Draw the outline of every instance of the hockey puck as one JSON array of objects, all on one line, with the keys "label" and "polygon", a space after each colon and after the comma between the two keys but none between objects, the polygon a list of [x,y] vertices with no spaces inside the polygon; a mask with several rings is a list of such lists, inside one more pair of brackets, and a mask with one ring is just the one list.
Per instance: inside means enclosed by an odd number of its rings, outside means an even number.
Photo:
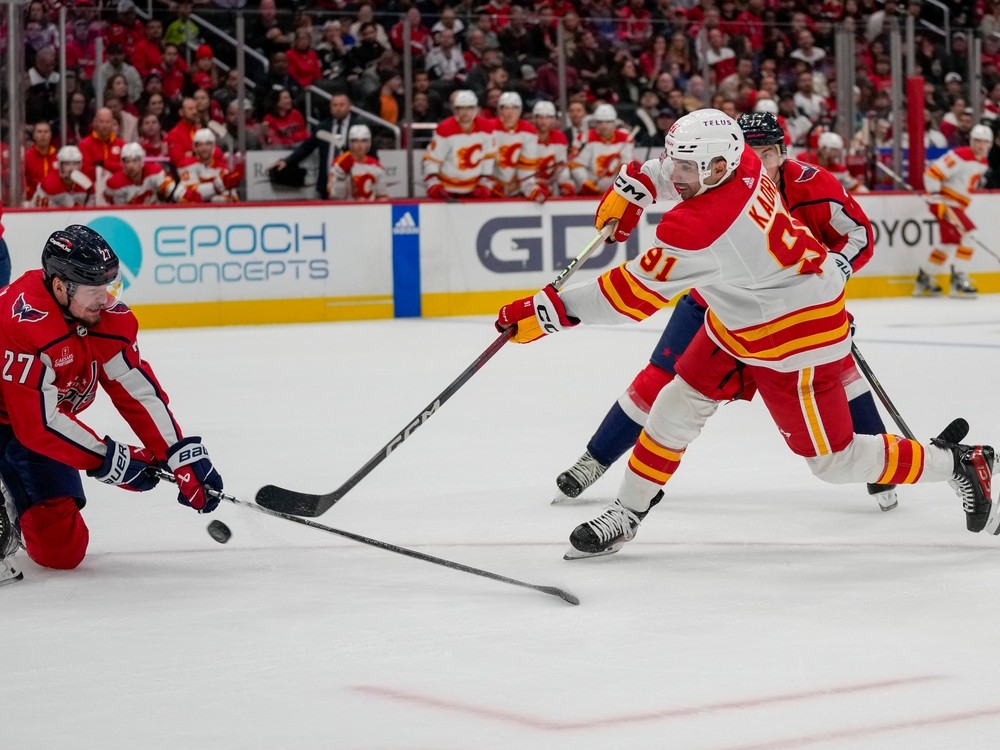
[{"label": "hockey puck", "polygon": [[219,520],[214,520],[207,526],[207,531],[213,540],[221,544],[225,544],[230,540],[232,533],[228,526]]}]

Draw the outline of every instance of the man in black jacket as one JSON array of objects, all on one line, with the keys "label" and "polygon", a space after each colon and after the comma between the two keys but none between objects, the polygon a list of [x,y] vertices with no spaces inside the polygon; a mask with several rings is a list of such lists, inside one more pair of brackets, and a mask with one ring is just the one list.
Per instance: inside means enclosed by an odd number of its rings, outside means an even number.
[{"label": "man in black jacket", "polygon": [[[319,166],[316,191],[321,199],[329,199],[330,166],[343,152],[347,145],[348,130],[352,125],[367,124],[374,134],[380,128],[367,119],[351,112],[352,101],[346,93],[334,93],[330,100],[330,118],[320,121],[309,138],[299,144],[291,154],[273,165],[272,169],[282,170],[289,166],[296,166],[318,148]],[[370,155],[377,158],[374,147]]]}]

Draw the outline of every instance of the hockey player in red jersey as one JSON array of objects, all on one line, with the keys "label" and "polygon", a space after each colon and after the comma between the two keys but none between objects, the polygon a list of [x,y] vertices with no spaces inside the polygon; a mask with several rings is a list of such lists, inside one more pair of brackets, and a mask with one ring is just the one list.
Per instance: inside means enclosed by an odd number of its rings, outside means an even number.
[{"label": "hockey player in red jersey", "polygon": [[523,104],[520,95],[516,92],[508,91],[501,94],[498,101],[498,116],[491,121],[496,147],[496,158],[494,164],[494,194],[501,198],[525,197],[536,202],[543,202],[552,194],[536,179],[537,163],[538,135],[535,126],[521,119]]},{"label": "hockey player in red jersey", "polygon": [[634,143],[628,132],[617,127],[618,118],[616,110],[609,104],[601,104],[595,110],[592,116],[593,126],[588,132],[585,142],[578,153],[571,159],[570,168],[579,195],[599,196],[612,185],[620,167],[632,160]]},{"label": "hockey player in red jersey", "polygon": [[655,200],[659,184],[670,182],[682,201],[662,216],[654,244],[639,256],[591,281],[556,291],[551,285],[533,296],[501,307],[496,326],[504,331],[516,325],[512,340],[525,343],[582,323],[615,324],[644,319],[666,306],[671,297],[695,287],[710,306],[704,322],[675,366],[676,376],[656,395],[646,425],[635,444],[616,501],[595,520],[581,524],[572,532],[570,558],[613,553],[634,537],[643,517],[663,497],[663,486],[677,470],[685,450],[720,404],[755,388],[791,450],[804,458],[815,475],[828,482],[893,484],[949,480],[963,502],[969,531],[1000,532],[1000,515],[990,499],[993,447],[959,445],[965,433],[960,424],[950,425],[939,438],[926,444],[893,435],[855,435],[842,377],[850,351],[850,324],[844,304],[844,284],[851,271],[847,257],[826,248],[787,212],[776,187],[734,120],[717,110],[703,109],[680,118],[668,133],[659,172],[621,169],[614,191],[602,200],[597,223],[617,221],[614,236],[619,241],[635,228],[643,210]]},{"label": "hockey player in red jersey", "polygon": [[159,164],[147,163],[145,151],[140,144],[132,142],[123,146],[121,153],[122,169],[110,176],[105,185],[105,199],[108,205],[143,205],[180,200],[182,191],[177,188],[177,184],[163,169]]},{"label": "hockey player in red jersey", "polygon": [[954,257],[950,270],[950,296],[957,298],[975,298],[978,291],[963,269],[972,258],[973,248],[966,241],[967,235],[976,228],[965,212],[971,202],[971,193],[977,189],[980,180],[988,167],[987,156],[994,139],[992,130],[986,125],[975,125],[970,132],[970,146],[954,148],[929,165],[924,174],[924,183],[929,199],[929,208],[938,221],[940,234],[940,248],[933,248],[926,265],[919,268],[913,296],[937,296],[943,291],[934,278],[936,272],[942,270],[950,257]]},{"label": "hockey player in red jersey", "polygon": [[[0,380],[0,473],[11,497],[0,517],[0,584],[22,578],[11,560],[21,541],[31,560],[44,567],[69,570],[83,562],[90,536],[80,510],[86,505],[80,470],[102,482],[133,491],[151,490],[159,480],[147,470],[161,464],[173,472],[179,490],[178,501],[202,513],[212,512],[220,500],[210,492],[222,490],[223,483],[199,437],[185,437],[168,405],[168,399],[150,366],[141,357],[136,343],[137,321],[131,310],[120,301],[121,281],[118,257],[100,234],[86,226],[74,225],[53,233],[42,249],[42,269],[30,270],[0,291],[0,344],[7,358],[6,376]],[[99,435],[79,419],[81,412],[93,403],[99,385],[142,443],[140,448]]]},{"label": "hockey player in red jersey", "polygon": [[444,120],[438,125],[424,157],[423,168],[428,198],[443,200],[462,198],[484,199],[492,196],[494,161],[496,157],[496,146],[491,122],[478,114],[478,100],[472,90],[458,90],[453,95],[452,103],[454,115]]},{"label": "hockey player in red jersey", "polygon": [[61,147],[57,154],[57,170],[50,171],[39,184],[35,192],[32,204],[36,207],[67,207],[84,206],[92,203],[93,191],[93,181],[82,172],[83,156],[80,150],[75,146],[70,145]]},{"label": "hockey player in red jersey", "polygon": [[352,125],[348,131],[348,149],[336,159],[331,172],[329,194],[332,199],[339,200],[374,201],[388,199],[386,172],[381,163],[369,154],[371,143],[371,132],[368,125]]},{"label": "hockey player in red jersey", "polygon": [[557,115],[555,106],[552,102],[541,100],[534,105],[533,112],[538,138],[537,163],[536,179],[540,185],[544,186],[550,195],[571,196],[575,195],[575,188],[568,169],[568,141],[564,133],[557,128]]}]

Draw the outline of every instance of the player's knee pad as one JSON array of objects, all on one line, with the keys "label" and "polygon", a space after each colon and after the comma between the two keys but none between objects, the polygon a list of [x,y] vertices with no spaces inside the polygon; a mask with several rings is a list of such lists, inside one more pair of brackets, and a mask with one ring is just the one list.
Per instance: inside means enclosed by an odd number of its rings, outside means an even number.
[{"label": "player's knee pad", "polygon": [[884,458],[884,450],[881,435],[856,435],[844,450],[819,456],[810,457],[806,459],[809,468],[816,477],[824,481],[835,484],[873,482],[880,473]]},{"label": "player's knee pad", "polygon": [[28,555],[33,561],[44,567],[59,569],[71,569],[77,567],[85,557],[89,541],[89,531],[74,499],[69,496],[46,501],[28,508],[20,517],[23,541]]},{"label": "player's knee pad", "polygon": [[704,425],[721,403],[704,396],[677,375],[669,385],[663,388],[654,403],[647,422],[646,429],[650,436],[660,444],[676,450],[683,450],[699,435]]},{"label": "player's knee pad", "polygon": [[[648,414],[659,393],[675,376],[671,373],[651,363],[635,376],[624,395],[632,405],[644,414]],[[628,408],[625,413],[629,413]]]}]

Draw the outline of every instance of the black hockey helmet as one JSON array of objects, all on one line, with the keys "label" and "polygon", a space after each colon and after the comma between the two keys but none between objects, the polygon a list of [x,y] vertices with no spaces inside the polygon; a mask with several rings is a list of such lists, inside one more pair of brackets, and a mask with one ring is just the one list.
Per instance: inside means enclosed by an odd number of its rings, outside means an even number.
[{"label": "black hockey helmet", "polygon": [[782,148],[780,153],[784,154],[786,149],[785,142],[785,132],[774,115],[768,112],[755,112],[742,114],[737,122],[743,132],[746,144],[751,147],[778,145]]},{"label": "black hockey helmet", "polygon": [[119,259],[103,236],[89,227],[81,225],[72,225],[63,230],[58,230],[52,233],[44,246],[41,258],[45,281],[50,284],[53,278],[59,278],[71,284],[90,286],[99,286],[113,283],[119,274]]}]

